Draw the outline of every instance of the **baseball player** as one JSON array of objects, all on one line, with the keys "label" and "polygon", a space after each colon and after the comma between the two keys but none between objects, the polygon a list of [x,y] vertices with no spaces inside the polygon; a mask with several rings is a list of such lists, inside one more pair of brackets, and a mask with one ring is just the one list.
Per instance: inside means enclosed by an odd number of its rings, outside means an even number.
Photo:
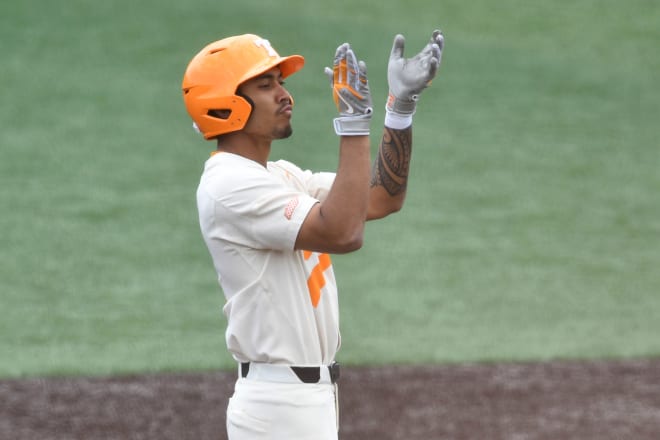
[{"label": "baseball player", "polygon": [[[203,48],[188,64],[182,84],[184,102],[197,130],[208,140],[214,140],[217,147],[206,162],[196,194],[201,231],[212,258],[226,301],[223,311],[227,319],[226,344],[238,366],[238,379],[227,409],[228,439],[327,440],[338,438],[337,381],[340,371],[335,359],[340,343],[337,288],[330,255],[355,251],[361,247],[366,220],[382,218],[401,209],[406,191],[412,143],[412,121],[419,95],[433,80],[442,59],[443,35],[435,30],[425,47],[412,58],[404,58],[404,36],[395,36],[388,67],[389,93],[382,137],[376,159],[371,166],[369,137],[373,107],[365,63],[358,60],[349,43],[339,45],[331,67],[326,69],[338,115],[332,123],[339,138],[339,163],[335,173],[306,171],[285,160],[269,161],[272,141],[291,136],[294,102],[284,85],[284,79],[303,68],[304,58],[298,55],[281,57],[266,39],[250,34],[235,36],[216,41]],[[309,139],[305,146],[313,152],[318,141]]]}]

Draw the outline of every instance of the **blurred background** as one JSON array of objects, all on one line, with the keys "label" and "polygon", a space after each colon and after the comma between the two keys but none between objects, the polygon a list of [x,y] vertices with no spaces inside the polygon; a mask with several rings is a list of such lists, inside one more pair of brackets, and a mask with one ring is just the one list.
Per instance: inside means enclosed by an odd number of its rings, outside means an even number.
[{"label": "blurred background", "polygon": [[292,0],[285,2],[72,0],[65,3],[27,0],[0,4],[0,213],[0,377],[124,374],[138,372],[227,369],[235,366],[224,346],[224,300],[196,220],[195,191],[203,165],[214,145],[193,132],[181,98],[180,82],[188,61],[207,43],[233,34],[254,33],[268,39],[281,55],[302,54],[307,66],[285,83],[296,100],[293,137],[274,144],[272,159],[285,158],[309,170],[335,171],[338,142],[330,123],[336,112],[323,71],[338,45],[348,40],[367,65],[376,108],[372,144],[375,153],[387,90],[386,66],[394,34],[405,34],[407,57],[420,51],[436,27],[443,30],[447,42],[439,75],[422,96],[415,119],[414,152],[406,207],[395,216],[368,225],[364,249],[332,260],[339,283],[343,345],[338,359],[347,364],[364,365],[651,357],[660,356],[660,148],[660,50],[660,4],[646,0],[470,1],[348,1]]}]

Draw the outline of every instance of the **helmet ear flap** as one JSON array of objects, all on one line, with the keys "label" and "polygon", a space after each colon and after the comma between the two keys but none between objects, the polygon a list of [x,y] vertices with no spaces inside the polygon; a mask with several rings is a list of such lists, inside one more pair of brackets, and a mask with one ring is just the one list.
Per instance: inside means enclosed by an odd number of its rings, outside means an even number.
[{"label": "helmet ear flap", "polygon": [[243,97],[236,95],[233,96],[203,99],[198,100],[198,103],[203,105],[206,110],[205,114],[199,118],[198,125],[201,132],[204,133],[204,138],[208,140],[216,137],[221,134],[229,132],[241,130],[247,122],[252,110],[252,106],[250,102]]}]

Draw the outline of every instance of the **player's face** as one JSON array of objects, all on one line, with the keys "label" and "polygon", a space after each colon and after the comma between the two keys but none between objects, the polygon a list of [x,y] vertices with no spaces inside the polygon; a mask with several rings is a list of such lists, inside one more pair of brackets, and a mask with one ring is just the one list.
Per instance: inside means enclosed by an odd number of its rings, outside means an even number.
[{"label": "player's face", "polygon": [[247,96],[252,100],[253,108],[249,118],[243,130],[246,133],[271,139],[281,139],[289,137],[292,133],[291,121],[292,109],[292,102],[290,94],[283,86],[283,81],[279,67],[275,67],[261,75],[245,82],[239,88],[239,93]]}]

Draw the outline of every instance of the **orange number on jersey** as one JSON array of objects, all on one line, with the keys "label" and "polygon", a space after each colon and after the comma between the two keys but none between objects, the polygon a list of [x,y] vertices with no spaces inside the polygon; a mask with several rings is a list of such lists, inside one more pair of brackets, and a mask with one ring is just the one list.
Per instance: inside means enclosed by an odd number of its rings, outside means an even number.
[{"label": "orange number on jersey", "polygon": [[[325,286],[326,282],[323,272],[332,265],[330,255],[323,253],[318,255],[318,264],[313,269],[307,281],[308,288],[313,307],[316,308],[320,300],[321,294],[321,289]],[[304,251],[303,254],[305,260],[307,260],[311,257],[313,253],[309,251]]]}]

